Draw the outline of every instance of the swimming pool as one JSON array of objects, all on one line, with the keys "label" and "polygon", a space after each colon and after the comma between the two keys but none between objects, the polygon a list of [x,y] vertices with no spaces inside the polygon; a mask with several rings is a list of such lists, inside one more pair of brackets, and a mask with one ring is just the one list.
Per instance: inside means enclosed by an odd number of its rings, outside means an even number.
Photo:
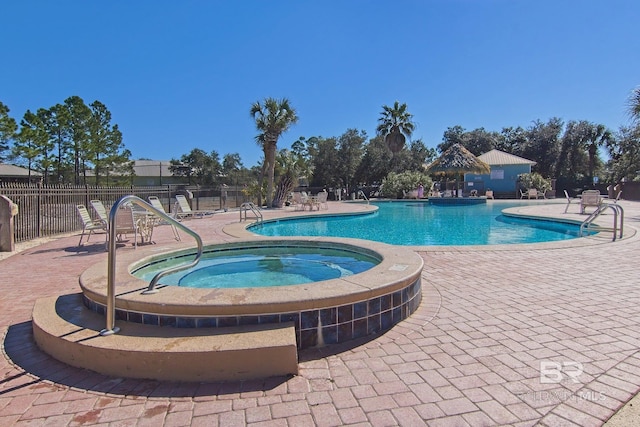
[{"label": "swimming pool", "polygon": [[529,243],[566,240],[579,237],[579,226],[566,223],[508,217],[502,214],[502,210],[510,207],[521,206],[528,202],[494,203],[460,206],[438,206],[423,202],[393,202],[373,202],[379,209],[375,212],[367,215],[351,216],[327,216],[265,221],[263,225],[253,225],[248,229],[252,232],[266,236],[315,236],[348,237],[378,241],[390,244],[419,246],[434,245],[483,245]]}]

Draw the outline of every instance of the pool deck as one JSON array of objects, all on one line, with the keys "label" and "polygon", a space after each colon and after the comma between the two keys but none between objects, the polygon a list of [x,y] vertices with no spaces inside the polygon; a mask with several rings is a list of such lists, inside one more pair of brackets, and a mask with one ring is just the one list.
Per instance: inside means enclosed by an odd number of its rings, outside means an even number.
[{"label": "pool deck", "polygon": [[[36,298],[79,292],[78,277],[87,267],[106,258],[103,236],[92,236],[90,244],[78,249],[79,234],[18,245],[14,254],[0,253],[0,325],[3,337],[2,380],[0,384],[0,425],[57,426],[106,425],[113,426],[297,426],[301,425],[418,426],[510,425],[523,426],[626,426],[637,425],[640,403],[626,404],[640,391],[640,282],[638,273],[640,258],[640,202],[619,201],[625,212],[625,238],[610,242],[610,233],[570,241],[524,245],[468,247],[413,247],[424,259],[422,304],[413,316],[374,339],[300,352],[299,376],[240,382],[189,384],[113,378],[66,366],[41,352],[33,343],[31,314]],[[208,242],[228,242],[247,234],[238,225],[238,211],[184,221]],[[522,209],[523,214],[582,220],[575,205],[564,215],[565,201],[539,201]],[[157,250],[175,247],[170,226],[159,226],[153,234]],[[367,210],[367,205],[333,202],[321,214]],[[303,214],[289,210],[264,210],[266,218]],[[601,217],[603,224],[610,225],[612,214]],[[131,244],[117,251],[135,251]],[[541,381],[541,366],[549,375]]]}]

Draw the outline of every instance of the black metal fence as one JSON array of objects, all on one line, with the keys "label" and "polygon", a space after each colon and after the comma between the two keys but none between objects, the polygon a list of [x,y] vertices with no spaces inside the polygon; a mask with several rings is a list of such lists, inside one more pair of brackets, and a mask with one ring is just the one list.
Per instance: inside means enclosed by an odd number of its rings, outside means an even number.
[{"label": "black metal fence", "polygon": [[191,197],[192,209],[209,210],[231,209],[248,200],[241,187],[230,186],[224,189],[227,195],[225,204],[221,188],[201,188],[193,186],[176,185],[158,186],[103,187],[87,186],[46,186],[37,184],[15,183],[0,183],[0,194],[7,197],[18,206],[18,214],[14,218],[14,234],[16,242],[22,242],[37,238],[57,235],[82,230],[82,223],[75,207],[80,204],[90,207],[90,200],[100,199],[108,209],[122,196],[131,194],[147,200],[149,196],[157,196],[167,212],[174,210],[175,194],[183,194]]}]

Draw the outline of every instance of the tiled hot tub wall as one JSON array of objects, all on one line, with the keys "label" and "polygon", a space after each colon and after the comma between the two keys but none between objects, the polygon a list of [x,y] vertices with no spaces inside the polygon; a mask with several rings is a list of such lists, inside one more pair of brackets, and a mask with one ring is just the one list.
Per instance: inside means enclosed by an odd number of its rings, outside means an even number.
[{"label": "tiled hot tub wall", "polygon": [[[215,316],[207,317],[185,316],[169,316],[116,309],[116,320],[160,326],[188,328],[199,327],[221,327],[254,324],[294,322],[297,336],[298,348],[302,349],[319,345],[340,343],[387,330],[413,313],[418,307],[422,298],[420,276],[417,280],[404,288],[389,294],[349,304],[308,311],[246,316]],[[105,306],[90,299],[85,294],[82,299],[87,308],[104,315],[106,311]]]}]

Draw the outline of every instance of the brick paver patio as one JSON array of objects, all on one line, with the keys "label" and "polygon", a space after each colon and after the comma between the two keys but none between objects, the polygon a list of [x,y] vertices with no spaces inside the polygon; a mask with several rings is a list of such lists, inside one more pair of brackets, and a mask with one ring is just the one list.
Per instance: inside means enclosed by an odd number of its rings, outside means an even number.
[{"label": "brick paver patio", "polygon": [[[346,345],[303,351],[300,355],[300,376],[233,383],[171,383],[112,378],[63,365],[38,350],[33,341],[30,318],[35,298],[79,292],[77,277],[88,266],[106,256],[103,241],[96,237],[86,247],[77,249],[78,235],[61,238],[22,251],[0,261],[0,324],[3,334],[4,358],[0,358],[0,425],[57,426],[105,425],[114,426],[295,426],[306,425],[417,426],[544,425],[600,426],[640,390],[640,282],[637,275],[640,262],[640,236],[634,234],[640,220],[640,203],[621,201],[626,213],[626,237],[616,242],[600,237],[557,243],[476,248],[416,248],[424,259],[422,304],[413,316],[379,337]],[[226,241],[235,239],[223,231],[224,225],[238,221],[237,211],[186,222],[207,241]],[[564,204],[540,204],[530,208],[544,215],[563,216]],[[172,242],[170,227],[160,227],[153,236],[159,248]],[[331,202],[329,213],[363,208],[359,205]],[[267,216],[298,215],[288,211],[267,211]],[[549,375],[541,381],[541,365]]]}]

